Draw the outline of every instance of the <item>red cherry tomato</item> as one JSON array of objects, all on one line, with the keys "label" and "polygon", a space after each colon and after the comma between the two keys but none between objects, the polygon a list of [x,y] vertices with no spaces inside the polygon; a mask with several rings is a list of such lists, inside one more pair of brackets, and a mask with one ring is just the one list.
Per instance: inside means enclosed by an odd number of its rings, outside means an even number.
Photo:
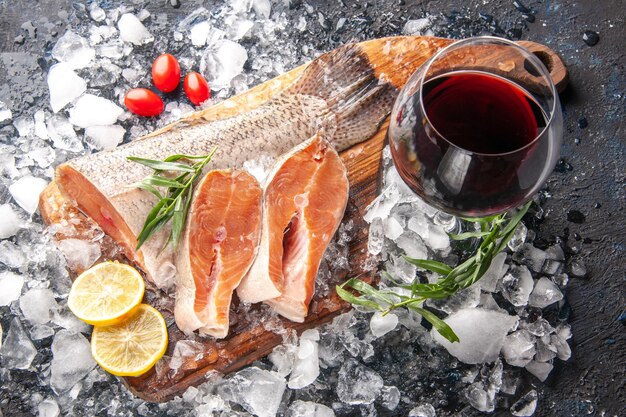
[{"label": "red cherry tomato", "polygon": [[160,90],[164,92],[170,92],[176,89],[179,83],[181,73],[179,64],[176,58],[170,54],[165,53],[161,55],[154,60],[152,67],[152,78],[155,86]]},{"label": "red cherry tomato", "polygon": [[164,104],[161,98],[156,94],[150,90],[143,88],[136,88],[128,91],[125,97],[124,102],[127,108],[133,113],[142,116],[149,117],[158,115],[164,111]]},{"label": "red cherry tomato", "polygon": [[194,105],[198,105],[210,98],[210,90],[208,84],[205,79],[202,75],[196,72],[192,72],[187,74],[184,81],[184,89],[186,94],[189,99]]}]

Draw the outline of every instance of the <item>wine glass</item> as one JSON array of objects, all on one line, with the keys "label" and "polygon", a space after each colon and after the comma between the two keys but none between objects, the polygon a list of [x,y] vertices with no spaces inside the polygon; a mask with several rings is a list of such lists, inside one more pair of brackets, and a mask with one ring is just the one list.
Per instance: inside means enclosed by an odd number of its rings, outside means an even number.
[{"label": "wine glass", "polygon": [[400,93],[394,105],[387,135],[394,163],[400,175],[410,188],[428,203],[449,214],[466,217],[481,217],[503,212],[526,202],[543,184],[553,169],[558,157],[562,134],[562,115],[557,92],[549,72],[537,56],[517,43],[499,38],[485,36],[458,41],[441,50],[412,75]]}]

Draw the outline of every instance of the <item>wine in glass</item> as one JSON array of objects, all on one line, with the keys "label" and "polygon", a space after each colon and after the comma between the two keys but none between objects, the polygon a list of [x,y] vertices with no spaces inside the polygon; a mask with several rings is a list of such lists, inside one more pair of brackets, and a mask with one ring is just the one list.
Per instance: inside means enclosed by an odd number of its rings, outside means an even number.
[{"label": "wine in glass", "polygon": [[456,42],[438,52],[411,77],[400,93],[392,110],[390,126],[387,133],[393,160],[400,175],[413,191],[428,203],[450,214],[467,217],[480,217],[500,213],[523,204],[543,185],[558,159],[562,133],[562,116],[557,92],[550,73],[537,56],[517,43],[494,37],[477,37]]}]

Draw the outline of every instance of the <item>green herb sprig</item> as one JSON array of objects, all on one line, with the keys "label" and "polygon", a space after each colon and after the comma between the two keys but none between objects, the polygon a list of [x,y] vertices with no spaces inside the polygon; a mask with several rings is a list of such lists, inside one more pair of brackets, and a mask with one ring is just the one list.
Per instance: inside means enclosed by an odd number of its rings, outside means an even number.
[{"label": "green herb sprig", "polygon": [[[136,249],[138,249],[152,236],[171,220],[172,224],[170,234],[164,247],[171,243],[175,249],[178,244],[185,222],[192,196],[194,182],[199,178],[203,169],[210,161],[217,149],[216,147],[210,154],[202,156],[178,154],[170,156],[161,161],[135,157],[127,157],[127,159],[153,169],[154,173],[139,182],[129,185],[149,192],[157,197],[158,201],[148,214],[141,231],[138,236]],[[174,177],[163,175],[166,170],[180,174]],[[182,160],[197,161],[190,165],[179,161]],[[156,187],[165,187],[164,194]]]},{"label": "green herb sprig", "polygon": [[419,282],[419,277],[415,278],[411,284],[403,284],[396,282],[390,274],[385,271],[382,272],[393,284],[400,288],[410,291],[410,295],[400,294],[394,291],[383,289],[376,289],[371,285],[357,278],[352,278],[335,288],[338,294],[345,301],[387,314],[394,309],[404,307],[421,315],[444,337],[451,342],[458,342],[459,338],[447,324],[434,314],[421,306],[426,299],[441,299],[449,297],[457,292],[470,286],[479,280],[488,269],[494,257],[504,249],[514,234],[520,221],[526,213],[532,202],[526,204],[512,217],[507,221],[505,214],[501,214],[483,218],[465,218],[464,220],[479,224],[481,231],[462,233],[458,235],[450,234],[451,240],[462,240],[479,237],[482,241],[474,254],[464,262],[453,268],[441,262],[431,260],[417,259],[404,256],[406,261],[421,268],[438,274],[440,278],[433,284],[424,284]]}]

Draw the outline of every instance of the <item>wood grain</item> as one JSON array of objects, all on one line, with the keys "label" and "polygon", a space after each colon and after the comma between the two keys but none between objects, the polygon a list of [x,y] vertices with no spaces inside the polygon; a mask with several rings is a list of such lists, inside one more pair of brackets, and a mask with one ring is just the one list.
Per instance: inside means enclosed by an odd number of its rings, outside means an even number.
[{"label": "wood grain", "polygon": [[[231,314],[233,318],[229,336],[222,340],[195,338],[192,347],[198,350],[196,355],[184,357],[177,369],[171,369],[169,359],[175,355],[176,342],[189,339],[174,325],[173,314],[174,300],[166,294],[148,285],[145,300],[161,311],[167,321],[170,340],[166,356],[154,369],[139,377],[122,379],[134,394],[148,401],[159,402],[168,400],[183,393],[187,388],[204,382],[213,371],[223,374],[235,371],[266,355],[282,342],[282,337],[271,329],[282,328],[299,332],[326,323],[350,307],[335,294],[334,285],[344,281],[348,271],[339,271],[332,276],[327,294],[317,293],[311,303],[309,315],[304,323],[293,323],[286,319],[268,316],[263,307],[253,306],[250,310],[240,309],[235,301]],[[354,237],[349,244],[350,274],[360,274],[366,258],[367,227],[362,218],[365,208],[376,197],[380,167],[380,157],[388,124],[386,120],[375,135],[366,141],[343,152],[341,156],[348,170],[351,188],[344,223],[352,221]],[[377,39],[358,44],[367,55],[378,78],[389,82],[399,89],[407,80],[429,57],[452,42],[448,39],[415,36]],[[266,102],[291,84],[305,68],[306,64],[201,112],[194,113],[177,122],[151,134],[151,136],[185,121],[196,120],[212,121],[249,111]],[[65,199],[54,182],[47,187],[40,199],[40,211],[47,224],[62,224],[71,218],[76,227],[72,233],[62,230],[56,232],[55,238],[61,240],[69,237],[88,238],[98,227]],[[566,83],[567,73],[559,57],[548,49],[554,62],[553,70],[556,83]],[[125,260],[111,240],[103,239],[103,259]],[[527,42],[532,45],[525,45],[544,51],[544,46]],[[82,271],[71,271],[74,276]]]}]

